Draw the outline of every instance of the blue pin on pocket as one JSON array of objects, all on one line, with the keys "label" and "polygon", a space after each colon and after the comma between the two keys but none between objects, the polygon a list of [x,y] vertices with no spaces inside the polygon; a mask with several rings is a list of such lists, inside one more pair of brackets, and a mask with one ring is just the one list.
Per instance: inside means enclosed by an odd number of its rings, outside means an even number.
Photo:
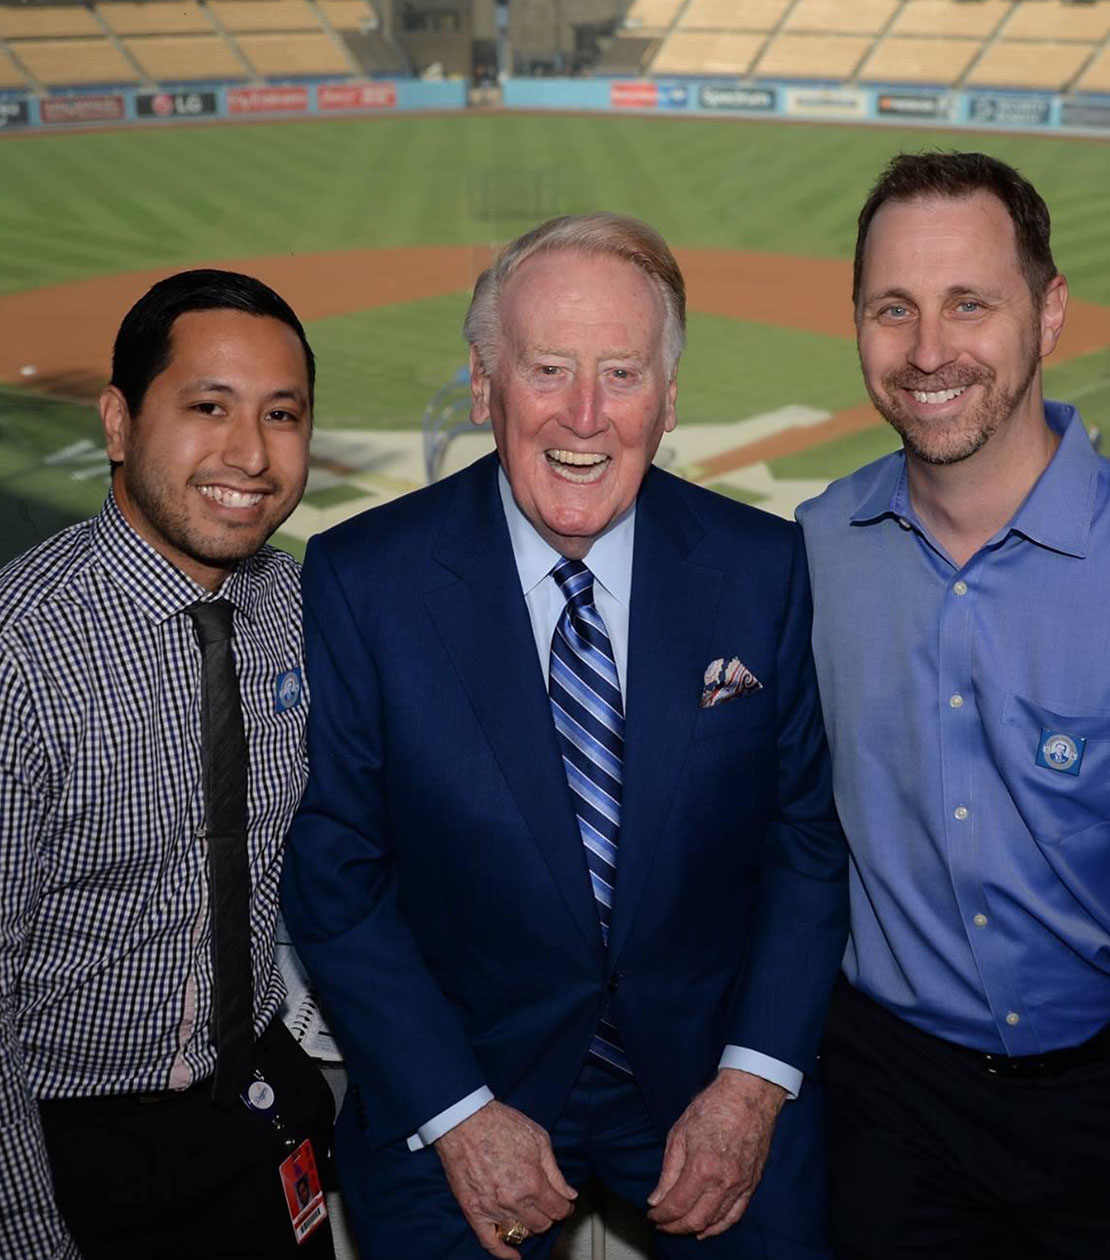
[{"label": "blue pin on pocket", "polygon": [[1072,736],[1060,731],[1041,728],[1036,765],[1061,773],[1078,776],[1085,749],[1086,739]]},{"label": "blue pin on pocket", "polygon": [[275,712],[282,713],[294,708],[300,703],[303,691],[302,676],[300,667],[279,673],[275,678]]}]

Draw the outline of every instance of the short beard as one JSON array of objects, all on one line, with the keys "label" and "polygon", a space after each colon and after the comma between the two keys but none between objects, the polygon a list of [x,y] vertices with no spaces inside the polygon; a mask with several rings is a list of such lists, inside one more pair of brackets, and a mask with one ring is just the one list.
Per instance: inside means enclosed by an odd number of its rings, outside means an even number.
[{"label": "short beard", "polygon": [[[972,369],[955,367],[935,378],[904,368],[887,374],[882,381],[882,394],[867,388],[876,409],[901,437],[906,452],[920,462],[936,466],[944,466],[962,462],[978,452],[1014,413],[1033,382],[1040,361],[1038,356],[1033,356],[1018,387],[1010,393],[998,393],[994,388],[996,374],[988,368]],[[898,390],[929,392],[973,386],[983,386],[983,396],[970,412],[963,415],[952,432],[933,427],[902,408],[898,400]]]}]

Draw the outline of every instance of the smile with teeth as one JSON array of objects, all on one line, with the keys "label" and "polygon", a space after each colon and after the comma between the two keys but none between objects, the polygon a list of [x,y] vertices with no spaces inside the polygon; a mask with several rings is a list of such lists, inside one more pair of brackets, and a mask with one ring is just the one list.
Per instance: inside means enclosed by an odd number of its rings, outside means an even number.
[{"label": "smile with teeth", "polygon": [[586,483],[600,479],[610,461],[610,456],[601,453],[572,451],[560,449],[549,449],[544,453],[549,465],[561,476],[573,481]]},{"label": "smile with teeth", "polygon": [[263,498],[262,493],[239,491],[226,486],[204,485],[197,487],[203,496],[221,506],[231,508],[248,508],[256,506]]},{"label": "smile with teeth", "polygon": [[956,388],[937,391],[921,391],[917,390],[911,391],[915,400],[920,403],[939,404],[950,401],[960,396],[967,387],[963,386]]}]

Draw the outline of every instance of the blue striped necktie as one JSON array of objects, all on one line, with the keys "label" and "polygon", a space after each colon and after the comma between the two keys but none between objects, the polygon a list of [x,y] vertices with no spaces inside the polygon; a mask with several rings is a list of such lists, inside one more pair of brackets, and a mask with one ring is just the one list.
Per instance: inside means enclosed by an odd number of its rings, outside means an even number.
[{"label": "blue striped necktie", "polygon": [[[606,627],[593,601],[593,573],[579,560],[564,559],[551,571],[567,602],[552,639],[549,673],[549,696],[568,783],[570,787],[604,942],[608,946],[620,827],[624,717],[619,680]],[[608,1003],[589,1048],[592,1055],[624,1073],[631,1071],[618,1031],[608,1018]]]}]

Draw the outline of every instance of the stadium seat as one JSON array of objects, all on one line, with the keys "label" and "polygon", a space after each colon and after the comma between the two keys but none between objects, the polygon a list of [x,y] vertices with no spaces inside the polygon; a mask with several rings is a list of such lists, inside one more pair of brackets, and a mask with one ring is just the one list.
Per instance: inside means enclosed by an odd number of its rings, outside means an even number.
[{"label": "stadium seat", "polygon": [[1077,81],[1074,90],[1081,92],[1104,93],[1110,94],[1110,48],[1104,48],[1096,56]]},{"label": "stadium seat", "polygon": [[1103,40],[1110,31],[1110,0],[1098,0],[1093,4],[1079,4],[1063,3],[1059,0],[1038,0],[1020,4],[1005,28],[1004,35],[1007,40],[1033,40],[1063,42],[1075,41],[1092,43]]},{"label": "stadium seat", "polygon": [[363,0],[318,0],[318,5],[334,28],[338,30],[356,31],[375,28],[378,24],[378,18],[372,6]]},{"label": "stadium seat", "polygon": [[744,75],[762,46],[765,36],[758,34],[676,32],[665,41],[650,67],[653,74]]},{"label": "stadium seat", "polygon": [[17,55],[33,76],[46,86],[109,84],[130,84],[138,81],[135,71],[122,52],[106,37],[42,40],[21,40],[17,46]]},{"label": "stadium seat", "polygon": [[1003,20],[1014,7],[1013,0],[980,0],[976,3],[955,3],[951,0],[907,0],[890,29],[891,35],[951,36],[984,39],[994,34]]},{"label": "stadium seat", "polygon": [[1094,52],[1094,44],[1031,42],[1007,42],[993,43],[965,80],[968,86],[1012,87],[1017,86],[1053,91],[1065,91]]},{"label": "stadium seat", "polygon": [[351,74],[351,66],[344,53],[328,36],[321,32],[317,34],[305,33],[292,36],[274,33],[256,33],[239,35],[237,41],[244,54],[260,75],[268,77]]},{"label": "stadium seat", "polygon": [[321,31],[321,27],[315,14],[305,0],[210,0],[209,7],[226,29],[232,32]]},{"label": "stadium seat", "polygon": [[769,45],[755,70],[757,76],[771,78],[837,80],[850,78],[871,46],[870,36],[837,35],[783,32]]},{"label": "stadium seat", "polygon": [[124,41],[128,49],[151,79],[158,82],[176,83],[203,80],[240,80],[248,77],[247,72],[226,41],[212,32],[207,35],[152,36],[131,38]]},{"label": "stadium seat", "polygon": [[200,6],[191,0],[178,0],[174,3],[134,3],[121,1],[113,3],[103,3],[96,6],[96,11],[115,33],[122,35],[162,35],[196,33],[211,33],[213,28]]},{"label": "stadium seat", "polygon": [[57,36],[103,36],[103,30],[90,10],[84,7],[69,5],[28,5],[17,7],[9,5],[0,5],[0,38],[47,38]]},{"label": "stadium seat", "polygon": [[952,86],[958,82],[982,47],[981,42],[974,39],[940,37],[936,38],[902,37],[892,35],[879,42],[861,69],[858,77],[863,81],[883,83],[910,83],[935,86]]},{"label": "stadium seat", "polygon": [[28,81],[24,75],[11,59],[5,50],[0,49],[0,89],[24,89],[28,87]]},{"label": "stadium seat", "polygon": [[789,5],[789,0],[747,0],[742,5],[733,0],[690,0],[676,25],[679,30],[703,30],[707,29],[769,32],[778,24]]},{"label": "stadium seat", "polygon": [[826,32],[844,34],[877,34],[891,17],[898,5],[899,0],[803,0],[797,0],[784,25],[785,31]]}]

